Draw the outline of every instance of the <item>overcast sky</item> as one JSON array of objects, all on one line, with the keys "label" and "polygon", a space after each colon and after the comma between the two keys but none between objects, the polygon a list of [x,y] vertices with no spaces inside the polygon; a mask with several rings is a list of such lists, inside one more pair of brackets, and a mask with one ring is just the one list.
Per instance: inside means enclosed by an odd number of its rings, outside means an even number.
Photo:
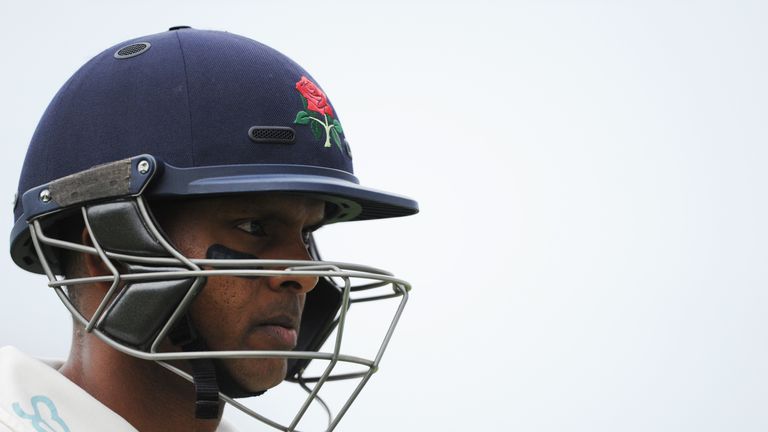
[{"label": "overcast sky", "polygon": [[[765,193],[768,182],[768,62],[768,5],[759,1],[633,1],[419,2],[250,1],[0,2],[0,34],[3,49],[0,71],[0,144],[3,150],[0,201],[7,204],[3,226],[8,234],[12,225],[11,203],[27,144],[43,111],[62,83],[91,56],[120,41],[182,25],[233,32],[267,43],[305,66],[325,89],[341,117],[355,157],[356,172],[364,185],[412,196],[421,203],[420,215],[398,220],[341,224],[319,233],[324,258],[384,267],[414,284],[413,295],[380,369],[340,426],[341,431],[441,430],[588,431],[768,431],[768,292],[768,207]],[[40,276],[25,274],[3,255],[0,345],[12,344],[36,356],[64,357],[69,345],[68,315]],[[376,318],[373,314],[358,314],[366,330]],[[254,430],[236,417],[243,430]]]}]

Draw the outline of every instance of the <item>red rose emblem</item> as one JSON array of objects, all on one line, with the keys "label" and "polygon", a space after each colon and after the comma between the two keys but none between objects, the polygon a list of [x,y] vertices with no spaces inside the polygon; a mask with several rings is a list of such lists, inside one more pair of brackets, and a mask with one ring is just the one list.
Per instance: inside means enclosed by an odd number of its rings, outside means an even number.
[{"label": "red rose emblem", "polygon": [[344,141],[341,135],[344,133],[341,124],[338,119],[332,118],[333,111],[324,92],[305,76],[302,76],[300,80],[295,84],[295,87],[302,97],[302,101],[306,101],[306,110],[302,110],[297,113],[293,124],[308,125],[316,139],[320,140],[325,134],[324,147],[329,148],[334,144],[338,147],[340,151],[344,152],[342,145]]},{"label": "red rose emblem", "polygon": [[323,91],[319,88],[305,76],[302,76],[299,82],[296,83],[296,88],[307,101],[307,109],[322,114],[326,114],[332,117],[333,113],[331,106],[328,103],[327,98]]}]

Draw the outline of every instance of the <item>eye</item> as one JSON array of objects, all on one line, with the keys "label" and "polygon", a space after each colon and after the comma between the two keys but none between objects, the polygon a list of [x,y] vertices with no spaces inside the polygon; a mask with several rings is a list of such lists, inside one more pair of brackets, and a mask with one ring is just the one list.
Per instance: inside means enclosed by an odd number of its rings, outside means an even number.
[{"label": "eye", "polygon": [[254,236],[261,237],[265,237],[267,234],[262,224],[254,220],[250,220],[237,225],[237,228],[242,230]]}]

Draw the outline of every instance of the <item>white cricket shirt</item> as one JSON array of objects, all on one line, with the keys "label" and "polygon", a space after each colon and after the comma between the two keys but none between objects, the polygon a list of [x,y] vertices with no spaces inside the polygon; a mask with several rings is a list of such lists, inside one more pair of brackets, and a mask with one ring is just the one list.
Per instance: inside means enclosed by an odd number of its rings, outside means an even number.
[{"label": "white cricket shirt", "polygon": [[[45,363],[30,357],[13,347],[7,346],[0,348],[0,432],[90,432],[94,431],[125,432],[139,432],[125,420],[57,371],[62,362]],[[222,421],[216,432],[236,432],[231,426]]]}]

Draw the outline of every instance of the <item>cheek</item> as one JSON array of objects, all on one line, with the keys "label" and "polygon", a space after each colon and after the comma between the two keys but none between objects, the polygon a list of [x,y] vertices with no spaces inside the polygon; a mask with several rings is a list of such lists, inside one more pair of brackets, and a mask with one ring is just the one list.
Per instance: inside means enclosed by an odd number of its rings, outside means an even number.
[{"label": "cheek", "polygon": [[[224,342],[229,341],[227,345],[231,346],[247,327],[251,316],[247,307],[254,301],[254,287],[245,287],[239,280],[229,277],[216,277],[207,279],[206,284],[193,303],[190,310],[192,319],[196,328],[209,343],[215,340]],[[253,281],[249,281],[252,286]]]},{"label": "cheek", "polygon": [[[159,219],[159,224],[164,233],[166,238],[176,250],[186,257],[191,258],[205,258],[205,251],[211,243],[211,239],[216,235],[215,231],[216,227],[209,222],[195,222],[189,215],[196,214],[192,211],[181,212],[180,210],[181,214],[177,214],[173,217],[165,217]],[[206,221],[206,218],[202,217],[200,218]]]},{"label": "cheek", "polygon": [[187,258],[205,258],[205,250],[207,249],[206,240],[191,236],[188,234],[184,235],[177,235],[171,236],[169,235],[171,243],[176,249],[179,252]]}]

